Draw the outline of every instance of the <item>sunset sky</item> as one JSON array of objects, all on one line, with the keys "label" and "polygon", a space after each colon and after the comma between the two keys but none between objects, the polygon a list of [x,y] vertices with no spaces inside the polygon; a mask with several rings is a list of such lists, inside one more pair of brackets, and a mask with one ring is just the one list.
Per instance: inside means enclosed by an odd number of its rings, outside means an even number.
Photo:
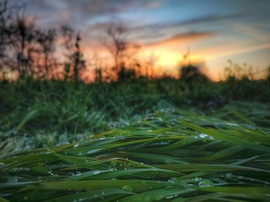
[{"label": "sunset sky", "polygon": [[26,11],[26,15],[31,16],[37,16],[36,23],[40,28],[58,28],[62,25],[66,24],[81,32],[83,46],[86,55],[90,55],[94,51],[97,53],[102,53],[101,44],[102,39],[111,22],[124,22],[128,27],[128,40],[141,45],[140,55],[146,58],[152,54],[158,57],[157,65],[159,69],[165,70],[170,73],[177,73],[177,65],[182,60],[183,56],[189,48],[191,54],[190,58],[194,60],[204,61],[204,67],[209,75],[215,80],[219,80],[223,75],[223,68],[228,65],[229,58],[235,63],[251,65],[255,68],[264,69],[270,65],[270,0],[205,0],[201,1],[189,0],[76,0],[9,0],[11,4],[20,2],[27,4]]}]

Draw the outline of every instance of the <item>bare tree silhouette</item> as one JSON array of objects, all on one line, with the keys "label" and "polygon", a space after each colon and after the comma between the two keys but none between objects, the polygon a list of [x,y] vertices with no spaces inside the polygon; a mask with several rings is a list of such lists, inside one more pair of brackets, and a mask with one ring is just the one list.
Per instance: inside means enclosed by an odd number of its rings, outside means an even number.
[{"label": "bare tree silhouette", "polygon": [[117,73],[120,69],[122,64],[123,64],[125,55],[125,51],[126,51],[128,47],[128,43],[126,38],[126,34],[127,30],[123,25],[119,24],[117,25],[113,24],[108,28],[107,33],[109,38],[110,39],[105,42],[105,46],[107,47],[111,54],[114,60],[115,65],[113,70]]},{"label": "bare tree silhouette", "polygon": [[48,78],[51,73],[53,68],[52,64],[54,48],[54,44],[56,36],[56,30],[50,30],[43,32],[37,29],[34,21],[29,19],[25,14],[25,5],[20,5],[8,6],[8,0],[5,0],[0,3],[0,67],[1,69],[5,68],[18,73],[20,78],[24,78],[28,76],[32,76],[40,78]]},{"label": "bare tree silhouette", "polygon": [[134,58],[137,52],[140,47],[136,44],[132,44],[128,39],[127,34],[128,36],[128,29],[126,25],[122,23],[112,23],[108,29],[107,30],[107,34],[108,38],[103,43],[105,46],[109,51],[114,61],[114,65],[112,69],[114,73],[118,80],[132,79],[136,77],[136,72],[135,68],[139,66],[138,60]]},{"label": "bare tree silhouette", "polygon": [[62,29],[62,34],[64,37],[64,45],[68,53],[66,55],[67,60],[64,65],[65,67],[64,71],[65,77],[65,79],[69,79],[74,82],[75,82],[76,86],[81,80],[80,74],[86,67],[86,62],[83,57],[83,54],[81,50],[80,45],[81,38],[79,33],[76,34],[74,30],[71,28],[67,26],[63,26]]},{"label": "bare tree silhouette", "polygon": [[57,38],[56,30],[52,29],[50,29],[43,32],[39,31],[37,33],[37,43],[39,44],[39,48],[38,55],[36,59],[36,66],[38,70],[37,74],[42,77],[46,79],[55,78],[56,76],[56,70],[58,65],[56,59],[54,55],[56,49],[55,44],[56,36]]}]

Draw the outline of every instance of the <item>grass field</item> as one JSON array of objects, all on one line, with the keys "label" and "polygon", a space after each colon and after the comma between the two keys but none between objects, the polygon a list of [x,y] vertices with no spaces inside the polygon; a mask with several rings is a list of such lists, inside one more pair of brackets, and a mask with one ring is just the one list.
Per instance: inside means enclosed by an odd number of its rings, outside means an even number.
[{"label": "grass field", "polygon": [[0,92],[0,194],[0,201],[145,201],[270,201],[270,90],[269,79],[258,81],[245,78],[238,80],[232,77],[225,81],[217,83],[207,82],[186,84],[178,80],[166,78],[154,80],[139,79],[132,81],[112,83],[81,84],[77,86],[63,81],[36,81],[30,78],[13,83],[3,83]]}]

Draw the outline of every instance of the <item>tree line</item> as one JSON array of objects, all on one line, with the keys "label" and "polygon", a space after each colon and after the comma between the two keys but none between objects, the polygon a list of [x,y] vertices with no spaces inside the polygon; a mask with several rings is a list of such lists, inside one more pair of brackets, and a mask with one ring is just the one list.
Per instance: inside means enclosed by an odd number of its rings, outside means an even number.
[{"label": "tree line", "polygon": [[[27,77],[32,77],[36,79],[62,79],[73,82],[77,84],[83,81],[83,74],[89,73],[87,62],[81,49],[81,38],[80,33],[66,25],[62,26],[60,30],[52,29],[41,29],[37,27],[34,20],[30,20],[28,16],[25,15],[26,5],[9,5],[8,0],[0,0],[0,71],[2,74],[2,79],[5,78],[5,72],[11,72],[18,75],[18,78],[23,79]],[[125,25],[120,23],[112,24],[107,30],[107,38],[103,41],[103,45],[107,48],[113,59],[114,63],[109,69],[105,70],[99,67],[95,67],[94,76],[96,82],[102,82],[105,80],[128,80],[137,78],[143,76],[147,78],[153,76],[153,71],[154,59],[150,58],[149,62],[143,64],[135,56],[140,47],[135,44],[131,44],[126,37],[127,31]],[[186,81],[193,77],[200,75],[199,69],[190,64],[180,69],[180,77]],[[64,60],[61,62],[57,56],[57,49],[61,49]],[[57,44],[57,38],[63,39],[61,44]],[[142,66],[148,70],[143,73]]]}]

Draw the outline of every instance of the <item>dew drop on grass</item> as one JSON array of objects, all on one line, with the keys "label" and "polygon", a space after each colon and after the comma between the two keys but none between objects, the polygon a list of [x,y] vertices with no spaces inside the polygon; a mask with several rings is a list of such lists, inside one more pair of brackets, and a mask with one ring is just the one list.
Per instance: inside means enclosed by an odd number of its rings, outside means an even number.
[{"label": "dew drop on grass", "polygon": [[174,178],[171,178],[167,181],[170,183],[176,183],[177,181],[177,179],[173,177]]},{"label": "dew drop on grass", "polygon": [[235,178],[233,174],[231,173],[226,173],[225,177],[229,179],[234,179]]},{"label": "dew drop on grass", "polygon": [[80,170],[79,172],[78,170],[75,174],[76,176],[80,176],[81,174]]},{"label": "dew drop on grass", "polygon": [[98,170],[94,171],[93,174],[95,174],[95,175],[100,173],[100,171]]},{"label": "dew drop on grass", "polygon": [[199,136],[202,138],[206,138],[208,136],[205,134],[201,133]]},{"label": "dew drop on grass", "polygon": [[245,177],[241,176],[238,176],[238,179],[243,179]]},{"label": "dew drop on grass", "polygon": [[157,144],[162,145],[168,145],[170,143],[165,141],[161,141]]},{"label": "dew drop on grass", "polygon": [[133,192],[131,191],[133,191],[132,187],[128,186],[129,185],[125,185],[122,187],[122,190],[129,191]]},{"label": "dew drop on grass", "polygon": [[67,175],[70,176],[74,176],[74,173],[72,172],[68,172]]},{"label": "dew drop on grass", "polygon": [[202,180],[199,184],[199,187],[207,187],[215,185],[214,184],[211,180],[205,179],[206,180]]},{"label": "dew drop on grass", "polygon": [[114,167],[108,167],[108,170],[111,171],[116,171],[118,169]]},{"label": "dew drop on grass", "polygon": [[75,144],[74,145],[75,148],[79,146],[81,144],[77,143]]},{"label": "dew drop on grass", "polygon": [[238,125],[236,124],[227,122],[226,124],[230,126],[232,126],[236,127]]},{"label": "dew drop on grass", "polygon": [[164,197],[167,199],[171,199],[175,196],[166,196],[168,197]]}]

